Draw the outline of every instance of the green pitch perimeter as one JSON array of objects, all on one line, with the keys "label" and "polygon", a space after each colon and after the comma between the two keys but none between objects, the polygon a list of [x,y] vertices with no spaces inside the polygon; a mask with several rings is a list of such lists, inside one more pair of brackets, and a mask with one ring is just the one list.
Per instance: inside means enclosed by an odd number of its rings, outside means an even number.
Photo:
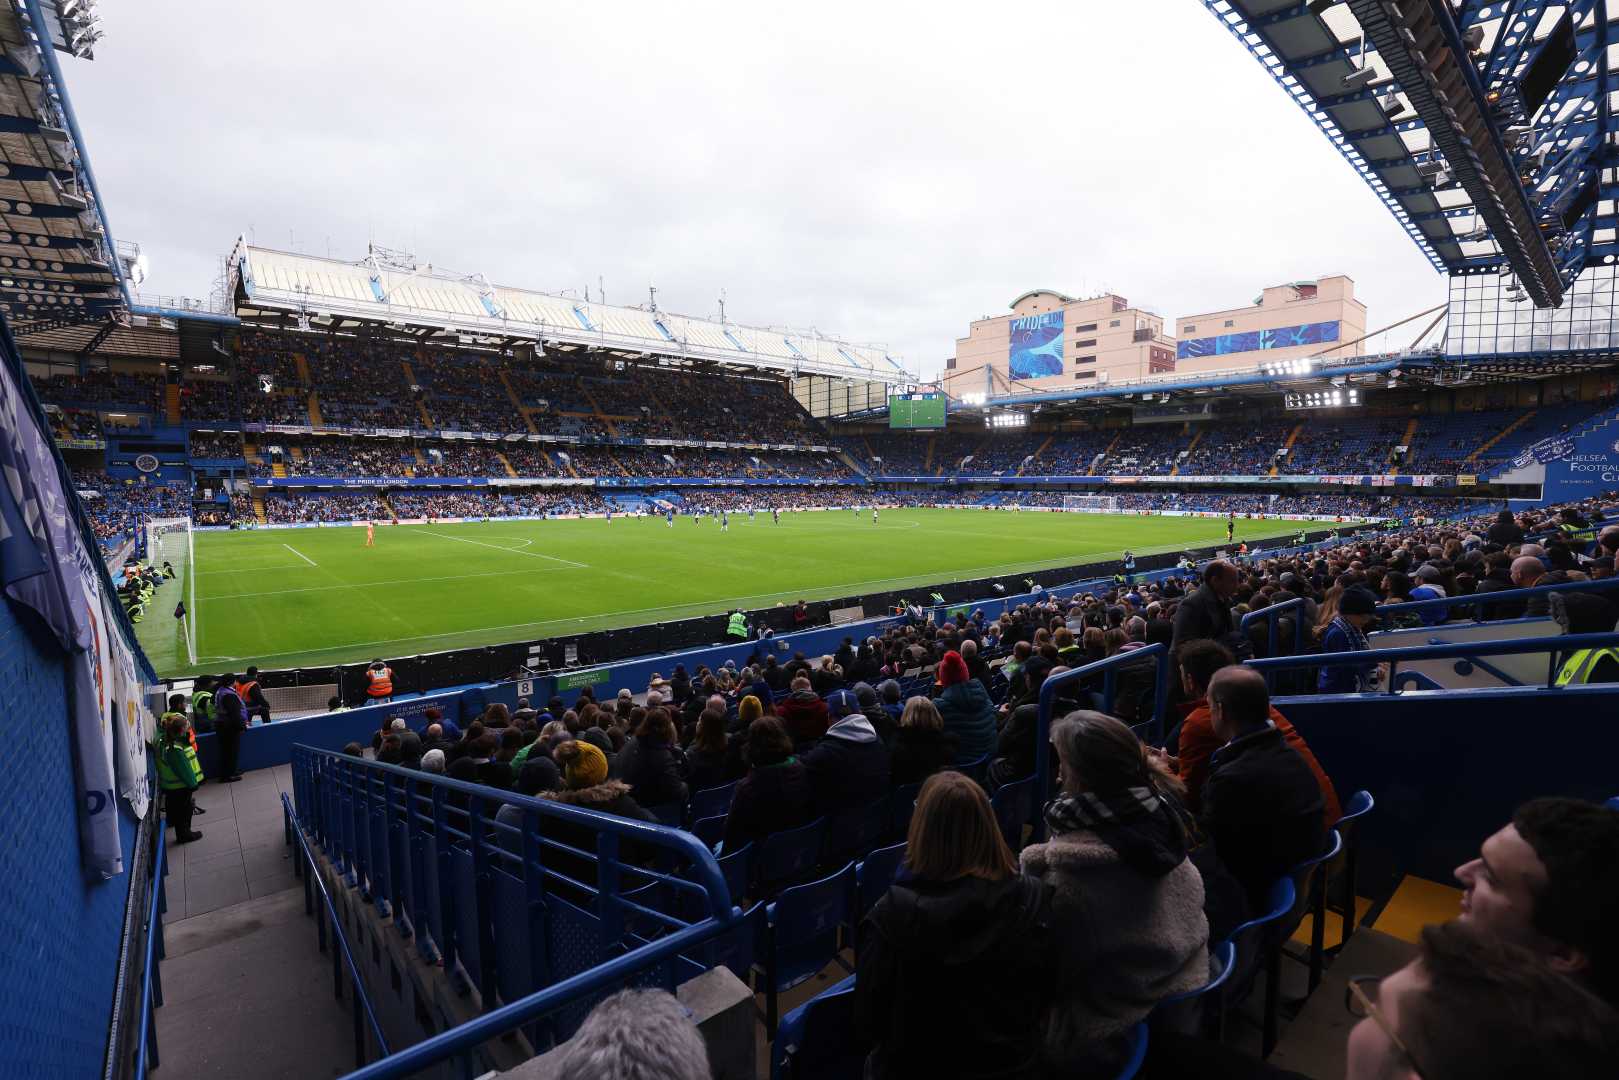
[{"label": "green pitch perimeter", "polygon": [[[1119,555],[1126,547],[1141,555],[1225,541],[1224,519],[922,509],[883,511],[875,526],[869,510],[784,513],[778,526],[766,515],[733,515],[728,534],[712,519],[677,518],[672,529],[657,519],[517,521],[377,527],[375,548],[366,549],[364,528],[273,529],[195,534],[198,665],[189,665],[172,608],[185,582],[166,583],[138,630],[153,665],[164,674],[212,672],[253,663],[269,668],[338,663],[498,643],[713,614],[738,606],[751,608],[1067,565]],[[1298,523],[1238,520],[1238,541],[1293,534]]]}]

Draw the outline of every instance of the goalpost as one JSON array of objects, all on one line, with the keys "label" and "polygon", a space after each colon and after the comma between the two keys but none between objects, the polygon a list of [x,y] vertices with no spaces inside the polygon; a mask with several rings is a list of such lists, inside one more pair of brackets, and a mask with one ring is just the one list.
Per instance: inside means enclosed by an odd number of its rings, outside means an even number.
[{"label": "goalpost", "polygon": [[1096,512],[1116,511],[1118,507],[1116,496],[1076,495],[1064,495],[1062,510],[1067,511]]},{"label": "goalpost", "polygon": [[146,556],[148,564],[160,570],[166,561],[175,571],[175,580],[180,586],[176,603],[184,603],[184,612],[179,621],[188,663],[194,665],[197,661],[197,634],[198,616],[195,593],[194,544],[191,519],[187,518],[151,519],[146,526]]}]

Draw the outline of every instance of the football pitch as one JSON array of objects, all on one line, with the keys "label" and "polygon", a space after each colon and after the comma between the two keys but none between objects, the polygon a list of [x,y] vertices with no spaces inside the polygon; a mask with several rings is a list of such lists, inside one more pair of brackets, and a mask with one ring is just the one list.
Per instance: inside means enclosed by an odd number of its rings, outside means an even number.
[{"label": "football pitch", "polygon": [[[1126,547],[1140,555],[1224,542],[1224,519],[936,509],[884,510],[874,526],[870,511],[783,512],[779,526],[768,515],[733,515],[728,533],[713,519],[677,518],[672,529],[656,519],[505,521],[377,527],[375,547],[366,549],[364,528],[270,529],[194,534],[198,664],[190,665],[173,608],[186,582],[165,583],[138,631],[153,666],[164,675],[214,672],[251,663],[267,668],[323,665],[570,634],[810,600],[1056,567],[1118,556]],[[1252,541],[1296,533],[1298,522],[1238,520],[1237,540]]]}]

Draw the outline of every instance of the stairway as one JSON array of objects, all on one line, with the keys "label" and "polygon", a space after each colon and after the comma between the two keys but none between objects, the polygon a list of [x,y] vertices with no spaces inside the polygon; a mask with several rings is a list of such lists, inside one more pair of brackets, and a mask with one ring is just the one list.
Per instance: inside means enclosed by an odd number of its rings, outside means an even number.
[{"label": "stairway", "polygon": [[[1410,454],[1410,448],[1419,426],[1419,418],[1413,417],[1408,423],[1404,433],[1398,445],[1405,445],[1408,449],[1408,458]],[[1394,462],[1396,451],[1392,446],[1386,460],[1390,465]]]},{"label": "stairway", "polygon": [[245,459],[249,466],[262,464],[262,460],[259,455],[257,446],[254,444],[249,444],[244,441],[243,450]]},{"label": "stairway", "polygon": [[[1200,426],[1185,449],[1188,454],[1197,446],[1208,428]],[[1180,471],[1180,462],[1178,459],[1176,463],[1172,468],[1169,475],[1174,476],[1178,475]],[[1275,470],[1273,466],[1271,475],[1275,475]]]},{"label": "stairway", "polygon": [[621,464],[613,453],[611,447],[603,447],[609,461],[619,474],[626,477],[631,475],[630,471]]},{"label": "stairway", "polygon": [[517,471],[503,452],[497,450],[496,453],[501,465],[504,467],[508,476],[515,478],[519,475]]},{"label": "stairway", "polygon": [[251,492],[252,507],[256,522],[261,525],[267,524],[267,515],[263,495],[257,491]]},{"label": "stairway", "polygon": [[324,424],[318,401],[317,391],[309,390],[307,397],[307,410],[311,426],[315,428],[322,428]]},{"label": "stairway", "polygon": [[286,467],[283,463],[278,461],[272,464],[271,469],[272,477],[277,478],[286,478],[288,474]]},{"label": "stairway", "polygon": [[426,430],[436,430],[436,426],[427,408],[424,400],[418,399],[416,402],[419,414]]},{"label": "stairway", "polygon": [[[498,366],[497,370],[501,383],[507,394],[514,410],[522,418],[530,434],[538,434],[538,430],[510,381],[505,366]],[[511,468],[508,462],[507,467]]]},{"label": "stairway", "polygon": [[607,430],[610,437],[617,438],[619,433],[613,421],[603,410],[583,379],[576,380],[576,385],[590,405],[592,410],[591,416],[603,423]]},{"label": "stairway", "polygon": [[399,516],[392,506],[390,499],[386,493],[380,493],[379,498],[387,512],[388,519],[397,520]]},{"label": "stairway", "polygon": [[840,449],[838,454],[839,458],[854,474],[863,478],[869,478],[870,472],[864,467],[850,454],[845,450]]},{"label": "stairway", "polygon": [[1525,425],[1537,414],[1538,410],[1531,408],[1525,412],[1506,427],[1482,444],[1463,460],[1467,463],[1471,463],[1510,434]]},{"label": "stairway", "polygon": [[925,460],[923,470],[923,475],[932,475],[932,462],[937,436],[931,433],[928,438]]},{"label": "stairway", "polygon": [[[1303,430],[1304,424],[1302,421],[1295,425],[1284,444],[1285,448],[1290,451],[1295,444]],[[1267,475],[1272,476],[1278,475],[1279,468],[1276,464],[1272,464]]]},{"label": "stairway", "polygon": [[1032,459],[1026,464],[1021,464],[1015,474],[1020,477],[1024,475],[1027,467],[1038,462],[1041,456],[1050,446],[1055,439],[1056,435],[1054,433],[1047,436],[1045,440],[1030,457]]},{"label": "stairway", "polygon": [[178,382],[168,382],[165,387],[165,402],[167,423],[176,427],[182,422],[181,415],[181,399],[180,386]]},{"label": "stairway", "polygon": [[306,387],[313,387],[313,380],[306,356],[300,352],[293,355],[293,359],[300,384]]}]

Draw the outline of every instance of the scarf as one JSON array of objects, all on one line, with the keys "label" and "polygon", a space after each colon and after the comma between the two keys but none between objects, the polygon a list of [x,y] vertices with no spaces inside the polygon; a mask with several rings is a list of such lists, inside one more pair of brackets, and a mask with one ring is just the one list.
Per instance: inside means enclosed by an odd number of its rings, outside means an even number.
[{"label": "scarf", "polygon": [[1369,643],[1362,631],[1340,615],[1335,615],[1332,622],[1348,639],[1351,651],[1369,650]]},{"label": "scarf", "polygon": [[1119,855],[1122,861],[1147,877],[1162,877],[1184,861],[1188,844],[1189,816],[1176,800],[1163,798],[1152,786],[1137,786],[1106,796],[1089,792],[1060,794],[1045,808],[1045,820],[1053,836],[1088,830]]}]

